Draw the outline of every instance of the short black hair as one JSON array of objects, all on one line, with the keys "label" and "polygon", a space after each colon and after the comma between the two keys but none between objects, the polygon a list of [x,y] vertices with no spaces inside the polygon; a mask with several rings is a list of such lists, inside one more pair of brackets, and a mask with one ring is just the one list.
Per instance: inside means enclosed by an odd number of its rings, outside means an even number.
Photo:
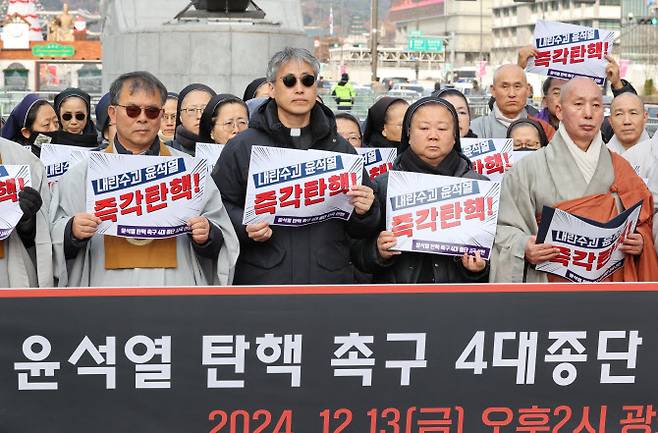
[{"label": "short black hair", "polygon": [[120,75],[111,85],[110,90],[110,105],[117,105],[119,102],[120,94],[125,83],[129,83],[129,92],[132,94],[139,90],[143,90],[154,93],[159,93],[162,106],[167,101],[167,90],[163,83],[151,73],[144,71],[136,71]]},{"label": "short black hair", "polygon": [[543,82],[542,89],[543,96],[547,96],[549,92],[552,81],[555,78],[551,77],[549,77]]}]

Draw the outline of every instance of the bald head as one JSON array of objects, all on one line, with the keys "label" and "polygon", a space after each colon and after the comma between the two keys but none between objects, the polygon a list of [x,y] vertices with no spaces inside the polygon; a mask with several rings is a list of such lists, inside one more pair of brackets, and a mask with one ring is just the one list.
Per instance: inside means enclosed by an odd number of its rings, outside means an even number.
[{"label": "bald head", "polygon": [[575,92],[579,94],[592,94],[597,93],[602,101],[602,91],[600,87],[592,80],[588,78],[584,77],[575,77],[568,81],[562,87],[560,97],[560,103],[562,104],[570,97],[572,92]]},{"label": "bald head", "polygon": [[610,122],[616,138],[623,147],[627,149],[638,143],[642,138],[646,122],[648,118],[648,114],[645,110],[643,102],[636,94],[629,92],[625,92],[614,98],[611,105],[610,116]]},{"label": "bald head", "polygon": [[644,103],[640,97],[634,93],[630,92],[624,92],[614,98],[611,104],[611,112],[614,112],[615,107],[626,106],[632,106],[639,109],[644,112]]},{"label": "bald head", "polygon": [[519,66],[515,64],[508,64],[500,67],[495,71],[493,84],[491,88],[492,95],[495,99],[495,104],[504,116],[511,119],[516,118],[526,105],[529,92],[525,71]]},{"label": "bald head", "polygon": [[516,80],[524,82],[527,84],[527,78],[524,69],[516,64],[506,64],[501,66],[495,71],[493,80],[494,86],[498,82],[502,80]]},{"label": "bald head", "polygon": [[576,77],[567,82],[561,89],[560,101],[556,110],[557,117],[571,139],[581,150],[586,151],[599,133],[603,119],[603,106],[601,89],[591,79],[583,77]]}]

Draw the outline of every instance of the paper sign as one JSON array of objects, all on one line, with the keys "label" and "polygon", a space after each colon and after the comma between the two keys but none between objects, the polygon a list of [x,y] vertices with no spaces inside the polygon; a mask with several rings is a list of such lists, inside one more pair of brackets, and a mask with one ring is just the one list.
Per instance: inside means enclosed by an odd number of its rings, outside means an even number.
[{"label": "paper sign", "polygon": [[23,215],[22,211],[19,204],[18,193],[27,186],[32,186],[30,169],[28,165],[0,165],[0,240],[4,240],[10,236]]},{"label": "paper sign", "polygon": [[568,80],[576,76],[583,76],[591,78],[598,84],[602,85],[606,77],[605,69],[608,62],[604,57],[612,51],[615,34],[610,31],[559,22],[541,21],[536,22],[533,36],[534,46],[538,51],[537,56],[529,58],[527,71],[561,79]]},{"label": "paper sign", "polygon": [[397,157],[397,148],[366,148],[360,147],[356,149],[357,153],[364,158],[364,166],[371,180],[380,175],[392,169],[393,163]]},{"label": "paper sign", "polygon": [[397,171],[390,171],[388,180],[386,220],[387,230],[392,231],[397,238],[396,250],[459,256],[468,253],[472,255],[478,250],[482,258],[489,260],[496,231],[500,192],[500,183],[452,177]]},{"label": "paper sign", "polygon": [[642,202],[641,201],[606,223],[602,223],[579,217],[562,210],[544,206],[542,213],[542,218],[537,237],[537,243],[548,243],[560,249],[559,255],[550,261],[536,265],[537,270],[556,275],[574,282],[595,282],[602,281],[623,266],[625,254],[619,250],[627,235],[634,232],[640,214]]},{"label": "paper sign", "polygon": [[363,173],[363,157],[356,155],[323,151],[303,150],[258,146],[253,146],[251,156],[243,221],[244,225],[267,221],[272,225],[299,226],[321,222],[327,219],[336,218],[346,220],[350,218],[353,208],[346,193],[355,185],[361,185]]},{"label": "paper sign", "polygon": [[59,181],[63,175],[67,173],[70,167],[76,164],[72,160],[79,161],[89,154],[89,148],[74,146],[55,144],[42,144],[41,149],[40,158],[46,170],[49,185],[51,186]]},{"label": "paper sign", "polygon": [[207,162],[209,173],[212,173],[213,170],[225,145],[218,144],[214,143],[204,143],[198,142],[196,144],[195,157],[207,160]]},{"label": "paper sign", "polygon": [[205,161],[195,158],[164,156],[147,156],[114,154],[102,152],[92,152],[90,156],[87,177],[87,212],[95,215],[102,220],[97,233],[121,237],[147,239],[166,238],[180,235],[188,232],[187,220],[200,215],[205,205],[205,187],[208,174]]},{"label": "paper sign", "polygon": [[486,176],[492,181],[501,182],[504,174],[511,169],[513,157],[513,139],[492,139],[462,138],[461,143],[462,151],[471,161],[473,166],[473,170],[482,175]]}]

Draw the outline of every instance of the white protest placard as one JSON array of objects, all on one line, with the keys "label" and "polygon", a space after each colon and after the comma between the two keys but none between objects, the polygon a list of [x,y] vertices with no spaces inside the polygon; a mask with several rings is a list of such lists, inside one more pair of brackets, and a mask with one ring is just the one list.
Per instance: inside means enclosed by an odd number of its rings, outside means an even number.
[{"label": "white protest placard", "polygon": [[205,159],[207,162],[209,173],[212,173],[214,167],[217,162],[220,155],[223,150],[225,145],[218,144],[214,143],[207,143],[197,142],[196,144],[195,157]]},{"label": "white protest placard", "polygon": [[496,232],[501,183],[495,182],[399,171],[389,171],[386,207],[386,228],[398,237],[395,250],[458,256],[468,253],[472,255],[478,250],[482,258],[489,260]]},{"label": "white protest placard", "polygon": [[205,161],[195,158],[164,156],[149,156],[116,154],[101,152],[94,152],[90,155],[87,176],[87,212],[100,218],[102,222],[99,226],[97,233],[121,237],[144,239],[153,239],[174,237],[188,232],[187,220],[200,215],[207,199],[204,195],[208,173]]},{"label": "white protest placard", "polygon": [[537,243],[549,243],[560,250],[559,255],[550,261],[536,265],[536,270],[556,275],[574,282],[595,282],[602,281],[623,266],[625,254],[619,248],[628,234],[632,234],[635,230],[641,209],[641,201],[606,223],[602,223],[579,217],[562,210],[544,206],[542,213],[542,218],[537,237]]},{"label": "white protest placard", "polygon": [[258,146],[252,146],[243,220],[243,225],[266,221],[272,225],[299,226],[321,222],[327,219],[336,218],[346,220],[350,218],[353,208],[346,193],[355,185],[361,185],[363,174],[363,157],[356,155],[323,151],[303,150]]},{"label": "white protest placard", "polygon": [[27,186],[32,186],[30,169],[28,165],[0,165],[0,241],[9,237],[23,215],[22,211],[19,204],[18,193]]},{"label": "white protest placard", "polygon": [[473,170],[482,175],[486,176],[492,181],[501,182],[504,174],[511,169],[513,157],[513,139],[490,139],[468,138],[462,138],[461,143],[462,151],[471,161],[473,165]]},{"label": "white protest placard", "polygon": [[363,157],[365,169],[371,180],[380,175],[392,169],[393,163],[397,157],[397,148],[366,148],[360,147],[356,149],[357,153]]},{"label": "white protest placard", "polygon": [[89,148],[75,146],[45,143],[41,145],[41,149],[40,158],[46,170],[49,185],[56,184],[67,171],[68,173],[69,168],[74,165],[73,160],[78,161],[85,158],[83,157],[89,153]]},{"label": "white protest placard", "polygon": [[530,58],[527,67],[527,71],[561,79],[568,80],[576,76],[583,76],[591,78],[599,85],[603,85],[606,75],[605,70],[607,63],[605,56],[611,53],[615,36],[614,32],[610,31],[559,22],[543,21],[536,22],[533,38],[533,43],[538,55]]}]

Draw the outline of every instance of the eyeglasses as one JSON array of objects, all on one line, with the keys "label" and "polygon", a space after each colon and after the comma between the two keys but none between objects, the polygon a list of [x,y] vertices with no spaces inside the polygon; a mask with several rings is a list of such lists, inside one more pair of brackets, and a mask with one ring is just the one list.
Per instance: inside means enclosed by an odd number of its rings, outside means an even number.
[{"label": "eyeglasses", "polygon": [[[282,77],[283,84],[287,87],[290,88],[294,87],[297,83],[298,78],[292,73],[286,75]],[[310,87],[313,86],[316,80],[315,76],[308,74],[303,74],[300,79],[301,83],[306,87]]]},{"label": "eyeglasses", "polygon": [[117,104],[117,106],[124,108],[126,110],[126,114],[131,118],[136,118],[140,116],[143,111],[148,119],[153,120],[159,117],[163,109],[159,107],[152,106],[142,107],[135,105],[130,105],[126,106]]},{"label": "eyeglasses", "polygon": [[347,137],[343,137],[351,144],[360,144],[362,139],[361,138],[360,136],[356,135],[351,135]]},{"label": "eyeglasses", "polygon": [[247,121],[243,119],[238,119],[234,120],[230,120],[222,123],[220,125],[224,131],[228,132],[232,131],[236,128],[241,131],[247,128],[248,126],[248,121]]},{"label": "eyeglasses", "polygon": [[81,121],[85,120],[86,118],[86,114],[81,112],[78,112],[74,114],[69,112],[67,112],[62,114],[61,118],[65,121],[71,121],[74,116],[75,116],[76,120]]},{"label": "eyeglasses", "polygon": [[194,107],[182,108],[181,111],[189,115],[194,115],[196,114],[197,116],[202,114],[205,108],[205,106],[200,106],[198,107]]}]

